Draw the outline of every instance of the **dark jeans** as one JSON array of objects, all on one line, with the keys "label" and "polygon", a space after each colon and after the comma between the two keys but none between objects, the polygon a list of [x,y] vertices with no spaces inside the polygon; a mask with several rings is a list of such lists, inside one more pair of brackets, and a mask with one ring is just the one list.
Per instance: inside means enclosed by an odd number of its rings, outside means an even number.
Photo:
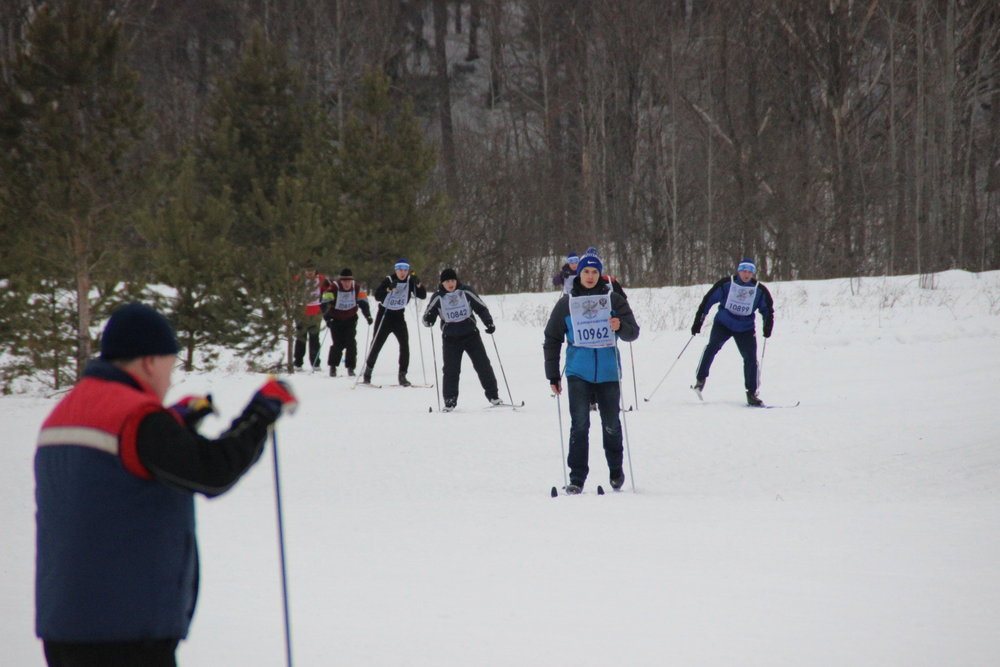
[{"label": "dark jeans", "polygon": [[498,398],[498,384],[481,337],[478,331],[464,336],[458,337],[442,336],[443,360],[443,383],[442,394],[445,399],[457,399],[459,392],[459,380],[463,353],[468,354],[477,373],[487,399],[493,399]]},{"label": "dark jeans", "polygon": [[309,356],[310,365],[319,366],[320,342],[321,315],[305,316],[301,319],[296,321],[296,339],[294,347],[294,365],[302,368],[306,350],[306,342],[308,338]]},{"label": "dark jeans", "polygon": [[620,406],[620,386],[618,382],[591,383],[575,376],[567,375],[569,409],[571,418],[568,463],[570,470],[570,482],[582,486],[589,472],[589,448],[590,404],[592,397],[596,400],[601,420],[604,451],[611,477],[619,476],[622,472],[623,454],[623,439],[619,412]]},{"label": "dark jeans", "polygon": [[758,364],[756,356],[757,346],[754,329],[743,332],[735,332],[715,321],[711,331],[709,341],[703,353],[697,372],[696,379],[702,383],[709,375],[709,370],[716,355],[727,340],[731,337],[735,340],[740,353],[743,357],[745,386],[747,391],[756,392],[758,384]]},{"label": "dark jeans", "polygon": [[357,350],[356,331],[358,316],[346,320],[328,319],[327,324],[331,333],[332,343],[328,357],[328,363],[331,368],[339,366],[342,356],[346,351],[345,364],[347,369],[354,370],[357,362]]},{"label": "dark jeans", "polygon": [[[394,335],[399,343],[399,373],[404,374],[408,371],[409,357],[408,331],[404,315],[406,311],[387,311],[381,309],[375,321],[376,334],[366,361],[367,369],[373,369],[380,352],[389,335]],[[385,312],[393,313],[387,316]]]},{"label": "dark jeans", "polygon": [[82,643],[52,642],[44,641],[44,653],[49,667],[176,667],[175,653],[178,642],[176,639],[163,639],[132,642]]}]

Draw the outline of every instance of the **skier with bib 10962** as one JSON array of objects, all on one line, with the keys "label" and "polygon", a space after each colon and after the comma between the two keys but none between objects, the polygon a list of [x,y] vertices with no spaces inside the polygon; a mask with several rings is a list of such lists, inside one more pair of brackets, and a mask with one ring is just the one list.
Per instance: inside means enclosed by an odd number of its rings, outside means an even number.
[{"label": "skier with bib 10962", "polygon": [[493,319],[485,303],[478,294],[466,285],[459,282],[456,270],[447,267],[440,274],[441,286],[431,298],[423,316],[424,325],[431,328],[439,315],[441,319],[443,362],[443,385],[444,411],[451,411],[456,407],[459,393],[459,381],[463,353],[468,354],[477,373],[487,399],[493,405],[500,405],[497,380],[476,324],[476,314],[483,320],[486,333],[491,335],[496,331]]},{"label": "skier with bib 10962", "polygon": [[698,308],[691,330],[692,336],[699,335],[706,316],[713,305],[719,304],[709,338],[698,367],[693,388],[700,398],[713,361],[719,350],[730,337],[734,338],[744,363],[744,378],[747,402],[749,406],[760,407],[764,405],[758,395],[758,381],[757,343],[755,335],[755,311],[759,311],[763,317],[763,338],[770,338],[774,323],[774,309],[772,296],[765,286],[756,279],[756,266],[751,259],[745,258],[738,264],[736,274],[721,279],[709,289]]},{"label": "skier with bib 10962", "polygon": [[543,348],[545,373],[552,392],[562,394],[560,356],[563,340],[567,342],[565,371],[571,420],[568,460],[570,472],[566,493],[577,494],[581,492],[589,471],[590,398],[595,396],[602,424],[603,445],[612,489],[620,489],[625,480],[623,469],[623,435],[620,416],[620,364],[616,340],[633,341],[639,336],[639,328],[627,300],[612,290],[608,282],[601,280],[603,266],[596,254],[581,258],[571,293],[561,297],[554,307],[545,328]]}]

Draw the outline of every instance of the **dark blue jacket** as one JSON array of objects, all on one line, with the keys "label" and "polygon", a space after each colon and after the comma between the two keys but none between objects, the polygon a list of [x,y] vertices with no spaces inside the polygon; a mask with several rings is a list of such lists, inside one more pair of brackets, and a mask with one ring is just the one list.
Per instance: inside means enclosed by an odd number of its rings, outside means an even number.
[{"label": "dark blue jacket", "polygon": [[133,449],[138,422],[143,416],[163,409],[157,397],[122,370],[108,363],[92,364],[83,380],[63,399],[43,425],[35,458],[37,517],[36,603],[36,634],[44,640],[63,642],[114,642],[187,637],[199,586],[193,494],[127,471],[121,449]]},{"label": "dark blue jacket", "polygon": [[[563,295],[555,305],[545,328],[543,348],[546,378],[553,384],[561,378],[560,363],[560,353],[563,340],[567,340],[566,364],[565,373],[593,383],[606,382],[616,382],[621,378],[617,347],[593,348],[575,346],[574,342],[569,305],[569,295]],[[584,289],[576,276],[571,296],[599,295],[608,294],[611,299],[611,313],[621,321],[621,326],[616,333],[616,338],[629,342],[635,340],[639,334],[639,328],[627,300],[609,287],[608,283],[602,280],[591,290]]]},{"label": "dark blue jacket", "polygon": [[224,433],[212,441],[199,435],[172,410],[165,409],[156,393],[126,371],[104,360],[90,362],[80,383],[56,406],[41,428],[35,457],[37,542],[36,561],[36,634],[44,640],[64,642],[112,642],[185,638],[195,607],[199,578],[193,493],[215,496],[227,491],[261,456],[268,427],[277,417],[273,410],[254,398]]},{"label": "dark blue jacket", "polygon": [[[764,318],[765,323],[773,320],[774,313],[773,300],[769,292],[765,286],[754,279],[746,283],[740,280],[738,273],[733,276],[722,278],[709,289],[698,308],[696,319],[699,323],[704,320],[713,305],[720,304],[715,318],[716,322],[734,332],[740,332],[751,331],[755,329],[755,311],[759,310]],[[748,315],[737,315],[724,308],[733,285],[744,287],[755,286],[757,288],[751,311]]]}]

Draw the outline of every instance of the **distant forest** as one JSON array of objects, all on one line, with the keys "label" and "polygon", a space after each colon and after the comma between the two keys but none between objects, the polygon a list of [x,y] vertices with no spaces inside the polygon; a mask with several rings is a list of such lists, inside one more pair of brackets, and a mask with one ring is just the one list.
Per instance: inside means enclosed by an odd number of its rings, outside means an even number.
[{"label": "distant forest", "polygon": [[116,280],[182,287],[198,264],[179,269],[188,251],[230,284],[191,285],[190,308],[231,291],[269,327],[282,294],[248,286],[262,270],[274,279],[307,257],[331,273],[349,265],[366,280],[376,280],[402,254],[431,280],[448,263],[486,293],[545,289],[567,253],[597,246],[609,271],[629,287],[714,281],[743,256],[754,257],[764,278],[778,280],[1000,268],[1000,5],[994,0],[199,0],[6,0],[0,4],[0,146],[3,171],[0,186],[0,277],[25,286],[47,284],[34,267],[58,268],[76,293],[77,358],[95,310]]}]

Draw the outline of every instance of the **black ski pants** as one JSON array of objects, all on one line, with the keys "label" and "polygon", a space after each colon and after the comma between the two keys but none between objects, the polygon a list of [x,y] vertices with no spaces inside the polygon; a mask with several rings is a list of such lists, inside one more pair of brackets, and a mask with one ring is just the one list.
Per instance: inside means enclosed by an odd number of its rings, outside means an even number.
[{"label": "black ski pants", "polygon": [[602,426],[602,443],[611,478],[620,476],[622,472],[623,456],[623,437],[619,412],[620,406],[620,385],[618,381],[592,383],[575,376],[567,375],[569,409],[571,420],[569,450],[567,461],[570,471],[570,482],[582,486],[589,473],[589,453],[590,405],[592,398],[596,399]]},{"label": "black ski pants", "polygon": [[326,321],[331,334],[332,344],[328,356],[328,363],[331,368],[339,366],[343,354],[346,368],[352,371],[356,368],[358,348],[357,350],[356,332],[358,317],[356,316],[345,320],[339,320],[331,318]]},{"label": "black ski pants", "polygon": [[298,368],[302,367],[306,351],[306,343],[308,338],[309,356],[310,364],[315,367],[320,366],[320,331],[322,320],[321,315],[306,315],[296,321],[296,339],[294,349],[294,365]]},{"label": "black ski pants", "polygon": [[697,372],[696,379],[702,383],[709,375],[710,368],[716,355],[727,340],[732,337],[735,341],[739,351],[743,358],[745,387],[747,391],[756,392],[758,384],[758,364],[756,356],[757,344],[754,330],[735,332],[720,323],[716,320],[713,324],[708,343],[703,353]]},{"label": "black ski pants", "polygon": [[463,353],[469,356],[488,400],[498,398],[498,387],[497,380],[481,337],[478,331],[460,337],[442,336],[443,360],[443,381],[442,394],[446,401],[450,399],[457,400],[459,393],[459,383]]},{"label": "black ski pants", "polygon": [[178,643],[177,639],[163,639],[129,642],[75,643],[44,641],[44,653],[48,667],[104,667],[111,665],[138,667],[176,667],[175,653]]},{"label": "black ski pants", "polygon": [[406,311],[388,311],[380,309],[375,322],[376,333],[370,351],[366,360],[366,369],[373,369],[381,349],[390,335],[394,335],[399,343],[399,374],[406,374],[409,366],[409,354],[408,331],[404,315]]}]

